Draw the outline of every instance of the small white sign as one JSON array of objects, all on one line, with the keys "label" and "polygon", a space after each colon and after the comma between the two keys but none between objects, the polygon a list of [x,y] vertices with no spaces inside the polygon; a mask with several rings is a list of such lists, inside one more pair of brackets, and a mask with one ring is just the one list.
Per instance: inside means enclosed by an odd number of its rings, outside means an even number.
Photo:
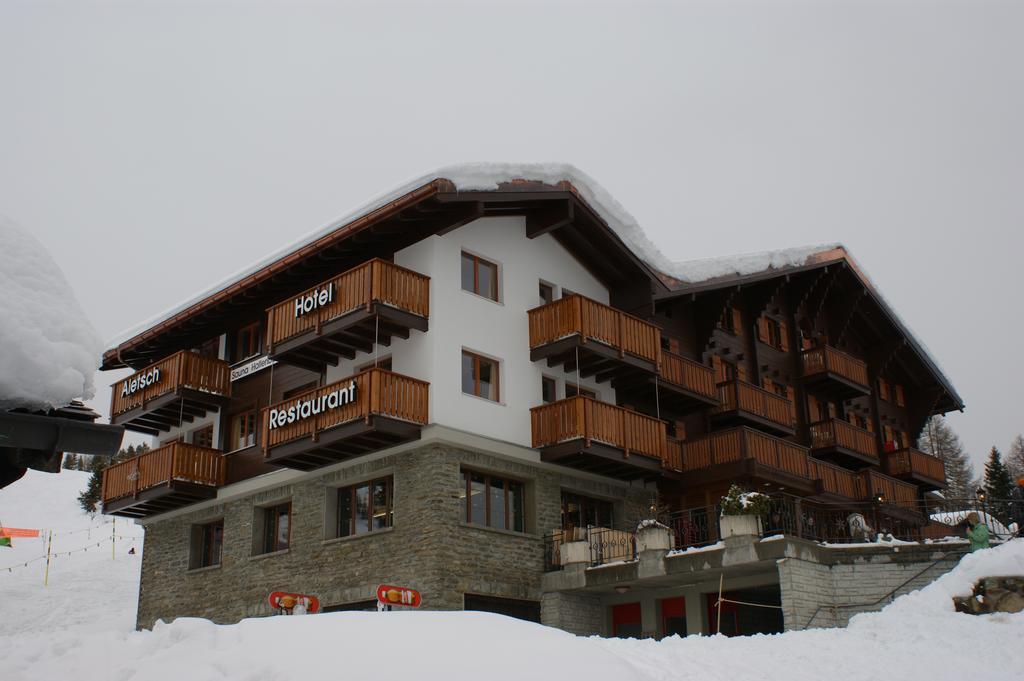
[{"label": "small white sign", "polygon": [[277,363],[267,356],[263,356],[231,369],[230,378],[232,382],[251,375]]}]

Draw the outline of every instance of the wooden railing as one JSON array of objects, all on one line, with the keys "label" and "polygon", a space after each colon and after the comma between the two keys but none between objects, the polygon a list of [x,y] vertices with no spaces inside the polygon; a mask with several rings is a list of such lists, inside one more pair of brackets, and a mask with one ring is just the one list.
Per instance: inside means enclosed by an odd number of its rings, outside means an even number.
[{"label": "wooden railing", "polygon": [[[268,340],[271,353],[274,345],[311,330],[318,330],[326,322],[374,303],[381,303],[421,317],[429,317],[429,277],[380,259],[373,259],[300,294],[293,296],[269,309],[268,314]],[[296,302],[316,293],[325,291],[333,283],[332,300],[301,315],[296,314]]]},{"label": "wooden railing", "polygon": [[[112,385],[111,415],[116,416],[142,406],[148,401],[181,388],[187,388],[227,396],[231,394],[230,371],[229,365],[221,360],[203,356],[190,351],[180,351]],[[131,391],[133,382],[147,382]],[[130,389],[125,395],[125,386]]]},{"label": "wooden railing", "polygon": [[760,464],[807,479],[813,479],[808,451],[805,447],[752,429],[741,427],[712,433],[705,437],[686,442],[684,446],[684,470],[688,471],[708,468],[715,465],[747,459],[754,459]]},{"label": "wooden railing", "polygon": [[[430,383],[374,367],[329,385],[313,389],[263,409],[262,414],[263,444],[265,452],[272,447],[307,436],[316,437],[320,432],[336,426],[377,415],[423,425],[427,423],[429,414],[428,401]],[[270,415],[273,410],[287,410],[293,406],[298,409],[306,401],[319,403],[318,413],[311,413],[305,418],[298,418],[291,422],[270,429]],[[354,390],[351,397],[338,397],[333,408],[329,407],[329,398],[340,390],[346,393],[354,382]]]},{"label": "wooden railing", "polygon": [[869,388],[870,384],[867,372],[867,366],[865,362],[831,346],[825,346],[806,350],[802,352],[803,372],[805,377],[820,373],[827,372],[833,373],[859,385]]},{"label": "wooden railing", "polygon": [[935,481],[945,482],[945,468],[942,460],[914,448],[908,448],[884,454],[884,467],[887,474],[893,476],[917,474]]},{"label": "wooden railing", "polygon": [[660,332],[657,326],[611,307],[578,295],[571,295],[529,311],[529,340],[531,349],[574,335],[579,335],[585,340],[596,340],[617,350],[657,364],[661,361]]},{"label": "wooden railing", "polygon": [[225,477],[225,461],[221,451],[180,442],[175,442],[147,452],[131,459],[114,464],[103,471],[101,497],[104,503],[130,496],[135,496],[140,492],[173,481],[180,481],[215,487],[223,486]]},{"label": "wooden railing", "polygon": [[878,455],[877,443],[874,434],[839,419],[831,419],[815,423],[810,426],[811,448],[816,449],[839,447],[877,459]]},{"label": "wooden railing", "polygon": [[593,441],[609,445],[630,454],[640,454],[655,458],[670,466],[666,425],[663,421],[613,405],[601,402],[588,397],[577,396],[531,409],[532,443],[533,448],[540,448],[571,440],[584,439],[587,447]]},{"label": "wooden railing", "polygon": [[662,351],[660,376],[666,381],[683,387],[690,391],[713,399],[717,398],[713,369],[705,366],[700,363],[670,352]]},{"label": "wooden railing", "polygon": [[917,508],[917,487],[912,484],[897,480],[869,468],[861,473],[863,484],[863,494],[861,498],[865,500],[873,500],[877,493],[882,493],[883,503],[892,504],[912,509]]},{"label": "wooden railing", "polygon": [[791,429],[795,426],[795,416],[794,405],[787,398],[780,396],[741,380],[733,380],[718,385],[718,396],[722,406],[716,408],[717,412],[743,411],[760,417]]},{"label": "wooden railing", "polygon": [[823,491],[851,499],[864,499],[863,479],[856,473],[832,464],[811,458],[810,465],[813,477],[821,481]]}]

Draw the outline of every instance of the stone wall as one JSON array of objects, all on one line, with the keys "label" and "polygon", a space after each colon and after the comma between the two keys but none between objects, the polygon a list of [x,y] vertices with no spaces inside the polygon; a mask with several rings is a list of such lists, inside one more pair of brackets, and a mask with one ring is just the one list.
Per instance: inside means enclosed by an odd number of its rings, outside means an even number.
[{"label": "stone wall", "polygon": [[923,587],[951,570],[962,556],[962,547],[955,546],[938,549],[925,545],[892,547],[881,545],[875,547],[822,548],[813,561],[789,556],[778,563],[785,630],[839,626],[846,626],[854,614],[881,610],[896,597]]},{"label": "stone wall", "polygon": [[544,624],[561,629],[570,633],[587,636],[605,634],[605,624],[604,620],[606,608],[599,596],[590,594],[549,592],[544,594],[541,600],[541,619]]},{"label": "stone wall", "polygon": [[[147,522],[137,625],[150,628],[156,620],[195,615],[223,623],[272,613],[266,597],[275,590],[316,595],[324,606],[374,599],[378,583],[400,584],[420,590],[425,609],[462,610],[464,593],[540,601],[544,554],[542,535],[559,526],[561,489],[620,500],[615,510],[621,515],[627,507],[642,507],[649,491],[580,478],[526,462],[438,444],[431,444],[283,486],[269,487],[246,497],[181,515]],[[519,479],[526,483],[526,533],[518,533],[469,525],[460,519],[460,469],[464,467]],[[328,494],[335,488],[390,475],[394,481],[394,528],[341,539],[325,539]],[[289,500],[292,504],[291,548],[274,554],[253,555],[254,520],[259,507]],[[224,544],[220,566],[189,570],[192,525],[224,519]]]}]

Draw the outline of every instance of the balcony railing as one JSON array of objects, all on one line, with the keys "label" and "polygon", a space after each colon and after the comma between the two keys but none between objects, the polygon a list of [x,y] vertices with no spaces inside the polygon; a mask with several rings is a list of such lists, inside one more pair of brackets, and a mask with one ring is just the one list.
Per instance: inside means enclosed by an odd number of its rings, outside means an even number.
[{"label": "balcony railing", "polygon": [[686,442],[684,446],[684,470],[689,471],[707,468],[720,464],[747,459],[752,459],[761,465],[776,469],[806,479],[813,479],[807,448],[785,440],[748,428],[735,428],[716,432],[702,438]]},{"label": "balcony railing", "polygon": [[265,408],[262,413],[263,445],[268,462],[306,470],[337,460],[342,460],[360,453],[382,449],[402,441],[418,438],[420,427],[426,424],[429,416],[429,383],[382,369],[373,368],[323,387],[316,388]]},{"label": "balcony railing", "polygon": [[839,419],[831,419],[815,423],[810,426],[811,444],[812,450],[824,450],[837,449],[852,453],[858,458],[871,463],[878,463],[879,459],[876,440],[874,434]]},{"label": "balcony railing", "polygon": [[[103,471],[101,498],[106,512],[115,512],[119,509],[128,509],[121,515],[146,515],[148,505],[159,501],[161,507],[181,506],[205,495],[200,490],[197,496],[193,487],[208,488],[208,496],[213,496],[215,490],[224,484],[225,474],[225,461],[221,451],[180,442],[175,442],[150,451],[128,460],[114,464]],[[116,504],[116,508],[110,509],[111,504]]]},{"label": "balcony railing", "polygon": [[915,485],[897,480],[869,468],[861,473],[863,481],[863,493],[861,498],[865,500],[873,500],[878,493],[882,494],[882,503],[913,509],[917,506],[917,489]]},{"label": "balcony railing", "polygon": [[844,468],[820,460],[810,459],[811,474],[822,483],[822,492],[850,499],[864,499],[862,479],[858,474]]},{"label": "balcony railing", "polygon": [[788,399],[741,380],[733,380],[718,385],[718,395],[721,405],[713,411],[720,414],[733,412],[750,415],[781,427],[790,432],[795,426],[795,414],[792,402]]},{"label": "balcony railing", "polygon": [[[429,277],[380,259],[373,259],[272,307],[268,311],[268,342],[270,354],[276,357],[282,352],[282,344],[306,334],[318,337],[326,325],[347,315],[361,311],[370,312],[376,305],[395,311],[396,318],[380,329],[370,324],[368,342],[374,342],[374,332],[391,334],[393,325],[402,326],[405,319],[410,318],[422,328],[429,313]],[[366,321],[361,318],[352,323]]]},{"label": "balcony railing", "polygon": [[666,381],[681,387],[691,392],[704,397],[711,401],[718,401],[713,370],[697,362],[670,352],[662,351],[660,377]]},{"label": "balcony railing", "polygon": [[907,448],[884,453],[884,470],[888,475],[896,477],[911,477],[917,479],[923,478],[941,486],[945,484],[945,467],[942,460],[914,448]]},{"label": "balcony railing", "polygon": [[852,383],[861,388],[866,392],[870,390],[870,382],[868,376],[866,363],[861,360],[831,346],[825,346],[806,350],[802,352],[803,373],[805,377],[832,374]]},{"label": "balcony railing", "polygon": [[582,341],[594,340],[618,351],[619,355],[628,354],[658,366],[660,358],[660,331],[657,326],[604,304],[579,295],[571,295],[529,311],[529,340],[531,350],[574,336],[579,336]]},{"label": "balcony railing", "polygon": [[579,449],[586,450],[596,443],[621,451],[627,460],[633,455],[642,455],[655,460],[660,466],[671,467],[665,422],[639,413],[583,396],[577,396],[531,409],[532,443],[533,448],[543,449],[571,442],[578,443]]},{"label": "balcony railing", "polygon": [[111,398],[111,423],[123,424],[128,428],[153,434],[179,424],[183,416],[194,417],[203,415],[231,395],[230,368],[226,362],[189,351],[180,351],[143,369],[112,385]]}]

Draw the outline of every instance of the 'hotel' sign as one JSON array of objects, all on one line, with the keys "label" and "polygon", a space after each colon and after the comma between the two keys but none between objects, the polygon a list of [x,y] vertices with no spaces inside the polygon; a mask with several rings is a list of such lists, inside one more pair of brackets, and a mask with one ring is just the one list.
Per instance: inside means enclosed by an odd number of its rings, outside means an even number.
[{"label": "'hotel' sign", "polygon": [[323,288],[319,288],[315,289],[310,293],[295,299],[294,304],[294,317],[298,318],[330,303],[334,301],[334,282],[332,281]]}]

